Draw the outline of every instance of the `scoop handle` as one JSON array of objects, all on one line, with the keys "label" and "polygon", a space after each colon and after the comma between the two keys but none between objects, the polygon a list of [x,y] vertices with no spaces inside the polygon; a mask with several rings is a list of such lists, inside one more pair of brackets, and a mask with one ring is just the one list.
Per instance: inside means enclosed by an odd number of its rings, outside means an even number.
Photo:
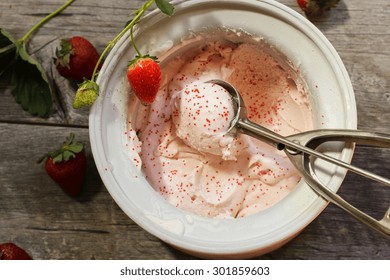
[{"label": "scoop handle", "polygon": [[[300,172],[307,184],[317,193],[325,199],[333,203],[360,221],[381,233],[385,234],[386,236],[390,237],[390,206],[381,220],[377,220],[363,212],[347,202],[340,196],[321,183],[321,182],[317,176],[311,160],[306,154],[287,154],[294,165]],[[390,135],[381,133],[375,133],[357,130],[347,130],[343,129],[335,130],[324,129],[322,130],[315,130],[301,133],[287,137],[294,142],[298,139],[304,144],[314,149],[323,143],[334,141],[340,141],[353,143],[366,146],[372,146],[386,148],[390,148]],[[383,181],[377,180],[375,180],[381,182]]]},{"label": "scoop handle", "polygon": [[[340,142],[350,143],[362,146],[366,146],[384,148],[390,148],[390,134],[371,132],[361,130],[339,129],[320,129],[300,133],[287,137],[291,141],[299,143],[314,150],[320,145],[327,142],[337,141]],[[357,174],[373,180],[390,187],[390,179],[378,175],[368,171],[346,163],[339,165]]]},{"label": "scoop handle", "polygon": [[249,120],[246,116],[245,111],[241,111],[242,115],[237,121],[235,126],[240,132],[258,139],[276,147],[278,150],[284,150],[288,154],[304,153],[324,160],[346,169],[360,175],[388,186],[390,186],[390,179],[378,175],[347,163],[343,161],[317,151],[311,146],[314,142],[317,144],[315,147],[322,143],[332,141],[356,142],[371,146],[390,147],[390,136],[385,134],[380,135],[372,133],[352,130],[314,130],[293,135],[286,137],[280,135],[272,131]]}]

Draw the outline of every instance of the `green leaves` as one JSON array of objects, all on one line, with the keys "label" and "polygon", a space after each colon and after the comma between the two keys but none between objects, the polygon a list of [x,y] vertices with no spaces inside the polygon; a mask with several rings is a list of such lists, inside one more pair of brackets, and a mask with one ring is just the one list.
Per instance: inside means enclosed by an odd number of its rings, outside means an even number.
[{"label": "green leaves", "polygon": [[11,91],[16,100],[21,106],[25,110],[33,115],[37,115],[41,117],[47,116],[51,109],[52,101],[50,89],[47,76],[39,62],[29,55],[26,50],[25,44],[17,41],[7,32],[3,29],[0,29],[0,81],[10,82],[11,86]]},{"label": "green leaves", "polygon": [[37,160],[37,164],[45,161],[49,158],[52,158],[53,162],[54,163],[58,163],[69,160],[76,157],[76,154],[80,153],[84,148],[83,144],[78,142],[74,142],[75,137],[74,133],[70,133],[69,137],[67,138],[66,142],[64,142],[60,149],[50,152],[47,153]]},{"label": "green leaves", "polygon": [[55,62],[56,66],[60,65],[63,67],[69,67],[71,55],[73,55],[73,49],[72,45],[69,40],[63,39],[62,38],[60,45],[60,49],[56,48],[56,55],[57,59],[54,59],[54,64]]},{"label": "green leaves", "polygon": [[48,115],[51,110],[52,105],[52,101],[50,89],[47,76],[42,67],[36,60],[27,53],[26,48],[26,42],[33,33],[45,23],[63,11],[67,7],[72,4],[76,0],[69,0],[50,14],[45,17],[31,28],[20,40],[16,40],[7,32],[0,27],[0,81],[11,82],[12,93],[16,101],[21,105],[23,109],[34,115],[44,117]]},{"label": "green leaves", "polygon": [[14,55],[15,57],[16,48],[15,44],[11,41],[12,37],[4,30],[0,28],[0,81],[3,80],[8,80],[5,78],[11,78],[5,75],[8,74],[8,69],[12,66]]},{"label": "green leaves", "polygon": [[77,142],[73,143],[75,135],[71,132],[70,135],[67,139],[67,140],[61,148],[61,149],[51,153],[50,155],[53,159],[53,163],[58,163],[63,161],[67,161],[71,159],[72,158],[76,157],[76,154],[82,151],[84,147],[84,145],[80,143]]},{"label": "green leaves", "polygon": [[156,6],[165,14],[169,16],[173,15],[174,11],[174,6],[166,0],[155,0]]}]

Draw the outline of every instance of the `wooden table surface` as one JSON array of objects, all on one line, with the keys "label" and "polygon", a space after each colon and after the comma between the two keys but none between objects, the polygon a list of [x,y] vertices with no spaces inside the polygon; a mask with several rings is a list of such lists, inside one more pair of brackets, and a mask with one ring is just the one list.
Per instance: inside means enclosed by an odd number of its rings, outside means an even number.
[{"label": "wooden table surface", "polygon": [[[122,0],[77,0],[61,14],[44,25],[29,41],[29,51],[40,61],[57,91],[54,95],[54,109],[48,118],[34,117],[22,110],[12,97],[9,84],[0,84],[0,242],[12,241],[23,247],[36,259],[191,259],[195,257],[177,251],[142,229],[124,214],[108,193],[99,176],[90,150],[88,130],[88,109],[76,111],[71,108],[70,101],[74,93],[74,87],[57,74],[51,59],[59,38],[80,35],[84,36],[94,43],[100,51],[121,29],[131,17],[131,13],[144,1]],[[313,22],[331,42],[339,53],[350,75],[356,96],[358,115],[358,128],[390,133],[390,0],[342,0],[338,6],[324,17]],[[281,248],[258,259],[390,259],[390,239],[370,229],[333,205],[329,205],[321,215],[293,240]],[[85,190],[82,196],[76,200],[69,197],[47,176],[42,166],[34,162],[49,149],[55,149],[71,132],[75,132],[77,138],[86,144],[88,165]],[[66,0],[0,0],[0,26],[17,38],[21,38],[33,24],[63,4]],[[339,192],[346,200],[377,218],[381,218],[390,204],[390,194],[387,188],[371,182],[356,175],[348,175]],[[359,149],[354,158],[354,164],[388,175],[390,152],[373,149]],[[295,0],[283,0],[282,3],[301,13]]]}]

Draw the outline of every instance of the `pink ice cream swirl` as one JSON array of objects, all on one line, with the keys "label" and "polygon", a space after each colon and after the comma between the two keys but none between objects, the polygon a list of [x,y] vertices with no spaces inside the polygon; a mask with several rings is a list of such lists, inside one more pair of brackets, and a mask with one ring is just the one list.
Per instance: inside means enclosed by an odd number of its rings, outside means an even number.
[{"label": "pink ice cream swirl", "polygon": [[[292,68],[280,63],[281,59],[275,59],[266,47],[256,42],[239,44],[221,43],[215,41],[204,45],[190,54],[186,53],[163,66],[163,84],[156,100],[150,107],[142,107],[136,112],[137,120],[129,117],[129,146],[136,147],[139,157],[134,162],[143,172],[150,185],[170,203],[178,208],[196,215],[223,218],[245,217],[263,210],[278,202],[292,191],[301,178],[284,153],[264,143],[245,135],[234,137],[225,133],[230,126],[234,111],[229,94],[219,86],[204,82],[211,79],[221,79],[232,83],[242,94],[251,120],[281,134],[289,134],[312,128],[311,110],[307,94]],[[130,111],[129,115],[133,116],[134,112]]]}]

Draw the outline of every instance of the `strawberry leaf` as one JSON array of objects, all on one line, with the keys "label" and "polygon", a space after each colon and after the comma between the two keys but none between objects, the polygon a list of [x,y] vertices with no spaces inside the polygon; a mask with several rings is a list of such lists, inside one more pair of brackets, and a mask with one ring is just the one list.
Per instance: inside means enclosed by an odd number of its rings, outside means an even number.
[{"label": "strawberry leaf", "polygon": [[75,137],[74,133],[70,133],[69,137],[66,140],[59,149],[47,153],[37,160],[37,163],[41,163],[51,158],[54,164],[69,160],[76,157],[76,153],[77,154],[83,151],[84,147],[85,146],[81,143],[77,142],[73,142],[73,141]]},{"label": "strawberry leaf", "polygon": [[54,164],[59,163],[63,161],[63,153],[61,153],[52,158],[53,160],[53,162]]},{"label": "strawberry leaf", "polygon": [[75,137],[74,133],[70,133],[70,134],[66,141],[60,150],[60,152],[62,152],[64,156],[65,161],[66,161],[72,157],[75,157],[75,155],[83,150],[84,146],[82,143],[77,142],[73,142]]},{"label": "strawberry leaf", "polygon": [[11,83],[11,91],[17,103],[19,103],[23,109],[34,115],[42,117],[46,116],[50,112],[52,104],[52,99],[47,77],[41,65],[33,58],[27,52],[24,44],[21,44],[13,39],[11,35],[4,30],[0,28],[0,60],[1,64],[0,73],[0,80],[8,82],[10,77]]},{"label": "strawberry leaf", "polygon": [[2,81],[6,82],[10,80],[11,73],[10,68],[11,70],[14,63],[14,59],[16,56],[16,46],[12,37],[12,36],[3,29],[0,28],[0,68],[0,81]]},{"label": "strawberry leaf", "polygon": [[174,11],[174,6],[166,0],[155,0],[156,6],[165,14],[169,16],[173,15]]},{"label": "strawberry leaf", "polygon": [[68,147],[70,151],[77,154],[78,153],[82,151],[84,147],[84,145],[80,143],[74,143]]},{"label": "strawberry leaf", "polygon": [[60,65],[63,67],[65,67],[70,68],[69,63],[70,65],[70,59],[72,54],[73,56],[73,50],[72,45],[69,40],[63,39],[62,38],[60,45],[60,49],[56,48],[56,55],[57,59],[54,59],[55,64],[56,66]]},{"label": "strawberry leaf", "polygon": [[68,150],[65,150],[63,153],[63,157],[64,161],[66,161],[70,160],[70,159],[75,157],[75,154],[72,152]]}]

